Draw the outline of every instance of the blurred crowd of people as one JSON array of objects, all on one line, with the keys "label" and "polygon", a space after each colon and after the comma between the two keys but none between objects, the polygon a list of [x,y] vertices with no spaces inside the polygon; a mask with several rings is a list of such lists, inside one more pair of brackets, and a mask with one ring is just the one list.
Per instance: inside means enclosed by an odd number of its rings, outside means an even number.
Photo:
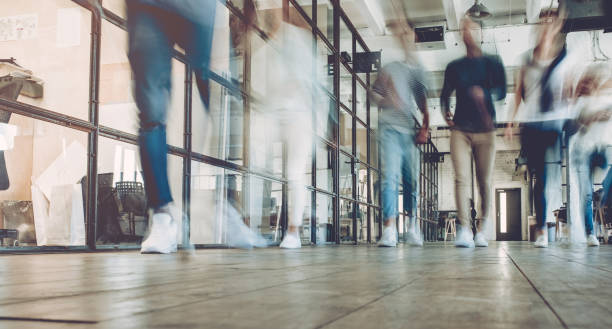
[{"label": "blurred crowd of people", "polygon": [[[529,169],[536,177],[534,191],[537,232],[536,247],[547,247],[548,241],[545,233],[547,196],[546,183],[556,174],[546,169],[547,156],[563,136],[571,136],[571,164],[578,176],[581,212],[589,245],[599,245],[593,231],[593,183],[591,179],[594,167],[607,165],[606,149],[612,141],[612,70],[609,63],[584,63],[566,46],[563,9],[542,11],[535,47],[525,58],[516,83],[515,106],[509,117],[506,132],[507,138],[512,138],[514,121],[518,111],[525,111],[521,125],[521,143],[526,155]],[[167,151],[165,130],[170,89],[171,54],[175,43],[182,47],[194,72],[201,99],[207,110],[209,105],[209,69],[216,0],[128,0],[129,57],[135,80],[135,96],[140,112],[140,149],[148,203],[153,210],[148,237],[142,242],[142,252],[167,253],[177,251],[177,217],[172,214],[172,198],[168,182],[166,158]],[[457,247],[488,247],[487,230],[493,221],[492,180],[497,122],[495,102],[505,99],[507,90],[506,72],[500,57],[482,53],[481,25],[465,17],[461,23],[461,34],[467,55],[450,63],[447,68],[440,100],[444,118],[451,129],[450,150],[455,177],[455,199],[460,227],[455,243]],[[417,219],[420,165],[419,145],[429,140],[428,94],[425,70],[416,56],[414,27],[408,19],[397,19],[387,25],[405,54],[404,60],[387,63],[379,72],[370,92],[371,99],[379,108],[379,138],[381,157],[381,190],[384,227],[379,245],[389,247],[397,246],[398,236],[395,220],[398,215],[398,195],[402,184],[404,209],[409,217],[407,239],[411,245],[422,246],[423,240]],[[264,20],[268,27],[266,47],[270,47],[271,60],[277,63],[268,73],[270,96],[259,103],[276,121],[272,128],[285,145],[287,152],[286,176],[288,183],[288,227],[280,248],[301,248],[300,229],[306,199],[302,170],[307,163],[311,141],[313,99],[318,95],[311,68],[303,63],[312,63],[312,32],[288,22],[279,10],[264,17],[248,16],[244,33],[249,33],[256,20]],[[478,223],[475,236],[471,229],[469,189],[474,161],[480,199]],[[244,236],[237,245],[246,247],[263,245],[260,238],[240,221],[233,219],[235,234]],[[612,178],[609,173],[604,184],[608,191]],[[455,92],[456,104],[452,110],[451,97]],[[246,1],[245,7],[255,8],[254,2]],[[230,217],[240,216],[235,212],[225,212]]]}]

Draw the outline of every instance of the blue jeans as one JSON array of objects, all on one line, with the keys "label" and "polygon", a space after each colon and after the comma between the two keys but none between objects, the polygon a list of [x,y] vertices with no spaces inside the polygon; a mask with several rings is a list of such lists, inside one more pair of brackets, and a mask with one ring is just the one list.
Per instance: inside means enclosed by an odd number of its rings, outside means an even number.
[{"label": "blue jeans", "polygon": [[[601,147],[589,151],[585,154],[578,150],[575,155],[574,164],[576,168],[579,188],[579,192],[584,219],[585,229],[587,235],[593,234],[593,185],[592,174],[595,167],[605,168],[608,164],[608,160],[606,157],[606,147]],[[606,191],[606,181],[608,177],[604,181],[604,191]],[[608,176],[612,177],[608,172]]]},{"label": "blue jeans", "polygon": [[607,174],[602,184],[603,186],[603,192],[604,190],[602,197],[601,204],[604,205],[608,202],[610,195],[610,190],[612,187],[612,168],[608,170]]},{"label": "blue jeans", "polygon": [[140,128],[139,133],[140,154],[148,203],[149,207],[156,209],[165,205],[172,201],[167,172],[166,122],[171,86],[171,63],[174,44],[178,44],[185,50],[187,59],[194,72],[197,86],[206,109],[209,104],[209,89],[208,85],[210,57],[214,27],[216,0],[203,0],[202,5],[202,21],[196,23],[185,19],[180,13],[167,11],[157,7],[140,4],[134,1],[127,1],[129,42],[129,58],[135,79],[134,95],[139,111]]},{"label": "blue jeans", "polygon": [[556,148],[560,142],[561,131],[556,129],[549,129],[550,126],[560,126],[548,123],[535,122],[525,124],[521,133],[521,144],[526,152],[527,164],[530,171],[535,175],[536,179],[534,190],[534,203],[537,225],[537,229],[546,229],[546,212],[548,201],[546,190],[547,181],[551,179],[549,170],[547,165],[550,160],[546,156],[551,148]]},{"label": "blue jeans", "polygon": [[396,218],[398,214],[398,206],[399,184],[402,183],[403,187],[403,203],[404,211],[409,215],[410,219],[414,219],[416,215],[419,183],[420,161],[420,154],[415,142],[415,136],[411,133],[402,133],[390,126],[385,124],[380,125],[379,139],[381,155],[382,193],[382,201],[383,219],[385,222],[391,218]]}]

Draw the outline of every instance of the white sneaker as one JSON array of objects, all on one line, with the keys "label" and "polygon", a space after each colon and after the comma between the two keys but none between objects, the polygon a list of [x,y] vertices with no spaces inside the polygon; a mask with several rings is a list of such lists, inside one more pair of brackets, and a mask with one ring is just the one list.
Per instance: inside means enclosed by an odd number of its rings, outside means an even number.
[{"label": "white sneaker", "polygon": [[164,212],[153,214],[151,221],[151,224],[148,237],[141,243],[141,253],[158,253],[165,254],[172,253],[177,251],[177,240],[178,226],[172,215]]},{"label": "white sneaker", "polygon": [[595,235],[591,234],[587,236],[587,246],[598,246],[600,245],[599,241]]},{"label": "white sneaker", "polygon": [[476,247],[488,247],[488,242],[483,233],[479,232],[477,232],[476,237],[475,235],[474,242]]},{"label": "white sneaker", "polygon": [[469,229],[460,228],[455,241],[455,246],[461,248],[474,248],[474,244],[473,235],[472,231]]},{"label": "white sneaker", "polygon": [[542,234],[537,237],[535,242],[534,245],[535,248],[547,248],[548,246],[548,239],[547,234]]},{"label": "white sneaker", "polygon": [[397,230],[395,226],[391,226],[389,227],[384,227],[381,239],[378,244],[379,247],[396,247],[397,245]]},{"label": "white sneaker", "polygon": [[280,248],[287,249],[297,249],[301,248],[301,241],[299,236],[298,233],[287,233],[280,245]]},{"label": "white sneaker", "polygon": [[231,247],[246,249],[251,249],[254,247],[262,248],[267,246],[267,241],[259,234],[250,229],[244,222],[239,212],[231,205],[227,205],[225,212],[225,216],[227,223],[226,244]]},{"label": "white sneaker", "polygon": [[417,246],[422,247],[423,245],[423,240],[422,235],[413,230],[410,231],[408,231],[407,234],[406,240],[409,245],[413,246]]}]

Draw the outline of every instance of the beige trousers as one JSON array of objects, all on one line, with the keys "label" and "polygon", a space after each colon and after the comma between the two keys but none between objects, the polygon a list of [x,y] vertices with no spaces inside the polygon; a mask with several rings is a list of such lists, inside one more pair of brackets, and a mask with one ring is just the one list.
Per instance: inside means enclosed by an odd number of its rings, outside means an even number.
[{"label": "beige trousers", "polygon": [[471,163],[473,155],[475,164],[475,168],[480,198],[480,210],[476,218],[481,219],[485,222],[492,220],[491,214],[492,208],[492,174],[495,156],[495,132],[479,133],[472,133],[453,130],[451,134],[450,145],[451,156],[455,174],[455,195],[458,217],[461,223],[462,227],[470,227],[470,205],[471,191],[470,187],[471,183]]}]

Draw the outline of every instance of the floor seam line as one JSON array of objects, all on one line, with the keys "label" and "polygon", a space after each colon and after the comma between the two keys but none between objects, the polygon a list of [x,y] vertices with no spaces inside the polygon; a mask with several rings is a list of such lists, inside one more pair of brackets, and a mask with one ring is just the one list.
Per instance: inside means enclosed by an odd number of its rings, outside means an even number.
[{"label": "floor seam line", "polygon": [[242,295],[260,291],[268,289],[301,282],[328,276],[329,275],[341,273],[349,271],[336,271],[338,272],[327,273],[323,275],[316,276],[300,280],[288,282],[284,283],[260,288],[243,292],[232,294],[201,300],[171,306],[158,309],[138,312],[114,318],[106,319],[98,321],[98,323],[107,322],[129,317],[143,315],[148,313],[152,313],[171,309],[199,303],[203,303],[220,299]]},{"label": "floor seam line", "polygon": [[524,272],[505,248],[501,248],[517,269],[527,281],[549,309],[555,316],[561,324],[565,329],[569,329],[569,327],[554,308],[552,306],[549,302],[543,295],[531,280]]},{"label": "floor seam line", "polygon": [[594,266],[586,264],[570,259],[553,254],[550,255],[559,259],[574,263],[582,265],[586,267],[599,270],[604,272],[611,273],[612,273],[612,271],[596,266]]},{"label": "floor seam line", "polygon": [[18,317],[4,316],[0,316],[0,321],[9,321],[32,322],[38,322],[53,323],[76,324],[96,324],[99,322],[97,321],[83,320],[61,319],[40,318],[34,317]]},{"label": "floor seam line", "polygon": [[410,285],[418,279],[414,279],[389,292],[384,294],[383,295],[372,300],[352,310],[341,316],[320,325],[315,327],[314,329],[319,329],[323,328],[348,316],[355,313],[372,304],[386,297],[391,295],[400,290]]}]

